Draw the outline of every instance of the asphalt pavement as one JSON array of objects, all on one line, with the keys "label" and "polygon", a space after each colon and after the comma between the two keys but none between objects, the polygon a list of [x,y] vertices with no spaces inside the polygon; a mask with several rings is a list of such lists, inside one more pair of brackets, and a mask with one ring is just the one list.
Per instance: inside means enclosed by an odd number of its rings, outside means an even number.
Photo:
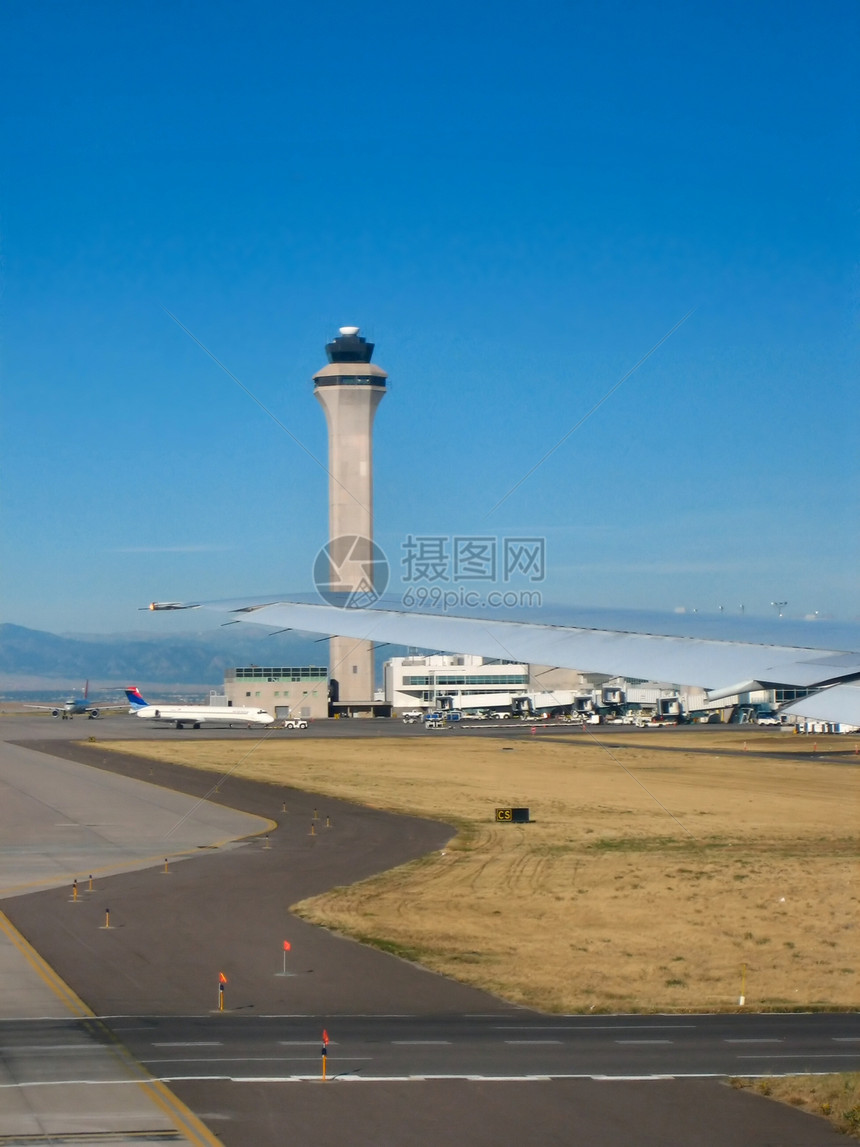
[{"label": "asphalt pavement", "polygon": [[[126,1048],[131,1060],[183,1102],[226,1144],[281,1144],[286,1139],[326,1144],[523,1143],[707,1145],[750,1144],[815,1147],[836,1141],[835,1132],[818,1120],[724,1085],[723,1076],[846,1070],[860,1068],[860,1024],[854,1015],[547,1016],[531,1012],[298,920],[287,910],[297,899],[396,865],[447,843],[451,827],[230,777],[215,790],[213,775],[105,752],[97,743],[56,736],[55,727],[28,722],[27,753],[50,768],[83,766],[90,778],[96,768],[112,786],[120,776],[208,800],[216,816],[233,808],[272,824],[238,846],[188,848],[169,863],[98,877],[78,902],[70,902],[68,884],[3,901],[3,909],[23,935],[96,1015],[98,1040]],[[59,1084],[66,1070],[63,1048],[79,1019],[28,1015],[2,1025],[6,1048],[43,1048],[15,1059],[17,1077],[35,1085],[42,1072]],[[327,1083],[320,1083],[322,1029],[328,1031]],[[93,724],[78,721],[75,734],[89,734]],[[3,721],[7,739],[17,722]]]}]

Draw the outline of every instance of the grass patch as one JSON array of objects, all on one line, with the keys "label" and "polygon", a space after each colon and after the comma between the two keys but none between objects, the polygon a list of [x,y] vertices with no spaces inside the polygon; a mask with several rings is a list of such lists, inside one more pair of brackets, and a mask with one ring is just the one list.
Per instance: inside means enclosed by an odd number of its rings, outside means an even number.
[{"label": "grass patch", "polygon": [[[244,757],[236,775],[438,819],[457,826],[457,838],[443,851],[371,879],[307,900],[295,908],[303,917],[517,1002],[549,1011],[735,1009],[745,963],[748,1008],[860,1007],[860,980],[855,972],[859,769],[829,761],[826,754],[845,749],[845,739],[820,737],[816,759],[792,759],[783,736],[778,760],[738,753],[733,732],[678,732],[659,737],[631,735],[626,742],[625,773],[591,738],[486,740],[470,737],[308,739],[259,743],[251,756],[244,741],[106,743],[108,748],[227,774]],[[530,805],[535,822],[524,826],[494,823],[494,807]],[[687,744],[716,751],[686,755],[677,751]],[[229,800],[229,778],[221,784],[223,799]]]},{"label": "grass patch", "polygon": [[746,1089],[828,1119],[841,1132],[855,1138],[860,1138],[860,1073],[842,1073],[818,1076],[775,1077],[764,1079],[731,1079],[731,1085],[737,1088]]},{"label": "grass patch", "polygon": [[[681,850],[688,851],[691,846],[690,842],[671,837],[651,836],[639,837],[613,837],[601,838],[589,843],[588,848],[595,851],[614,852],[667,852]],[[697,848],[704,847],[698,844]]]}]

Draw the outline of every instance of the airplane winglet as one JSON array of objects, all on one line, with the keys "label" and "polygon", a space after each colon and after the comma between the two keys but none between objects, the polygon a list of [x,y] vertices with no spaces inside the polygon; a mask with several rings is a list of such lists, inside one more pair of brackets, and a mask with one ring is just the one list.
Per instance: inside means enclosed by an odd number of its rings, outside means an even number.
[{"label": "airplane winglet", "polygon": [[151,611],[165,611],[191,609],[198,608],[200,603],[161,602],[152,602],[146,607],[141,607]]}]

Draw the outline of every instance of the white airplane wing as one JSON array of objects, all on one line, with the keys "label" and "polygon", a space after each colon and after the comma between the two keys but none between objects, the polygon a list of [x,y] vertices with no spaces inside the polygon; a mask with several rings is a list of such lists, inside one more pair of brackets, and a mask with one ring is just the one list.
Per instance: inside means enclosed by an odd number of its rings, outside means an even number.
[{"label": "white airplane wing", "polygon": [[[580,613],[580,625],[426,613],[380,607],[348,609],[274,598],[253,603],[232,602],[151,604],[152,609],[205,608],[229,613],[231,620],[314,633],[345,636],[382,643],[480,655],[606,674],[702,686],[715,698],[770,686],[816,690],[813,696],[791,704],[790,711],[821,720],[860,725],[860,661],[854,626],[844,626],[844,633],[854,647],[823,648],[815,639],[833,636],[838,627],[809,624],[797,644],[707,636],[708,631],[720,633],[730,628],[722,619],[607,613]],[[791,633],[791,623],[775,623],[780,636]]]},{"label": "white airplane wing", "polygon": [[786,712],[796,713],[815,721],[860,725],[860,682],[856,681],[852,684],[834,685],[803,699],[787,705],[782,709]]}]

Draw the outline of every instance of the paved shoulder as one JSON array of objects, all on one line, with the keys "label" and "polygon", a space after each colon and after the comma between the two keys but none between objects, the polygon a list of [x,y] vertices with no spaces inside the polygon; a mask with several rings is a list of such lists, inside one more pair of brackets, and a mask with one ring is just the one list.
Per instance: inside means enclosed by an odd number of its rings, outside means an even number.
[{"label": "paved shoulder", "polygon": [[196,798],[141,779],[133,779],[22,746],[0,742],[0,899],[40,888],[71,885],[76,877],[80,883],[92,873],[101,875],[161,864],[165,856],[192,855],[202,848],[225,846],[236,839],[267,831],[271,823],[267,819]]}]

